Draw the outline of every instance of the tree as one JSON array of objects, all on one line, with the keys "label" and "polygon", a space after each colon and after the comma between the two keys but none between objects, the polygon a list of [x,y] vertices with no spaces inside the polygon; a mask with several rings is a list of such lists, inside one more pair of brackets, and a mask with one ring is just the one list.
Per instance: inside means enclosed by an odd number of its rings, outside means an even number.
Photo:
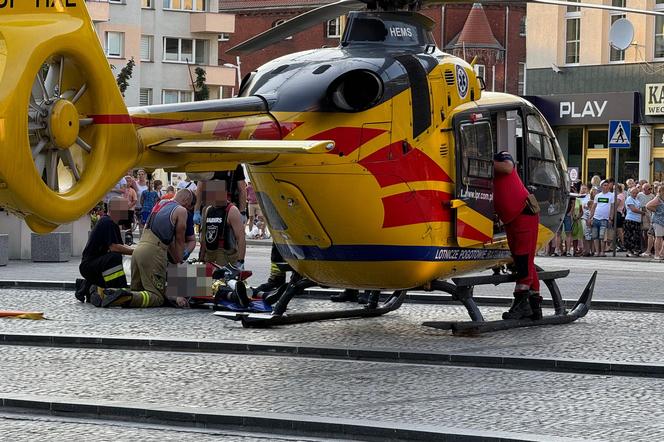
[{"label": "tree", "polygon": [[197,67],[195,70],[196,75],[194,97],[194,101],[203,101],[209,99],[209,89],[205,82],[206,80],[206,71],[200,67]]},{"label": "tree", "polygon": [[131,57],[126,66],[122,68],[116,79],[118,86],[123,97],[125,92],[129,85],[129,81],[133,74],[133,69],[135,66],[135,62],[133,57]]}]

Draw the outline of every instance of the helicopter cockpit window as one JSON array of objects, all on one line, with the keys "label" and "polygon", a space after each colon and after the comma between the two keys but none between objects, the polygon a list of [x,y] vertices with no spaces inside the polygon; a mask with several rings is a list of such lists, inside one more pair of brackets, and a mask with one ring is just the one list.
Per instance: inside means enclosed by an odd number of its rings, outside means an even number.
[{"label": "helicopter cockpit window", "polygon": [[429,44],[433,42],[417,23],[411,23],[407,21],[368,18],[357,18],[352,21],[351,27],[347,39],[348,42],[361,43],[379,42],[390,45],[404,46],[421,45]]},{"label": "helicopter cockpit window", "polygon": [[464,185],[469,185],[473,178],[491,179],[493,176],[493,146],[491,126],[487,120],[475,123],[467,123],[461,124],[460,130],[461,136],[462,172],[462,177]]},{"label": "helicopter cockpit window", "polygon": [[551,187],[560,187],[560,176],[557,166],[557,160],[551,140],[544,126],[538,117],[532,114],[527,116],[528,138],[527,150],[529,170],[529,184]]}]

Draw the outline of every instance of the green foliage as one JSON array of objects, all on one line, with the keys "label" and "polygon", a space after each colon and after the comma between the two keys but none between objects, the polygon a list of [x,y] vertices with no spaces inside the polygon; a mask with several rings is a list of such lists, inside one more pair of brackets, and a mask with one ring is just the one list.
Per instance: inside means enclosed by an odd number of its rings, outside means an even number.
[{"label": "green foliage", "polygon": [[195,70],[196,75],[194,97],[194,101],[203,101],[209,99],[209,89],[205,82],[206,80],[206,71],[200,67],[197,67]]},{"label": "green foliage", "polygon": [[125,92],[129,85],[129,81],[133,74],[133,69],[135,66],[135,62],[133,56],[127,63],[127,65],[121,69],[120,73],[117,75],[116,80],[121,93],[123,97]]}]

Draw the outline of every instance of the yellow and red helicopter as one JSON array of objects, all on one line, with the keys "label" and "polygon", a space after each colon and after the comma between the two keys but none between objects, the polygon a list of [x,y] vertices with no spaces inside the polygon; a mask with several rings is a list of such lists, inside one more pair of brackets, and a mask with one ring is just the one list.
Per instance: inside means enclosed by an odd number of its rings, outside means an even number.
[{"label": "yellow and red helicopter", "polygon": [[[492,155],[498,150],[509,150],[517,160],[522,179],[531,187],[542,208],[539,243],[548,242],[561,222],[569,196],[565,162],[552,131],[538,110],[521,97],[485,92],[471,65],[436,48],[431,32],[433,21],[415,11],[421,2],[344,0],[313,10],[234,48],[237,52],[257,50],[320,21],[350,12],[340,46],[302,52],[275,59],[245,77],[237,98],[126,109],[82,0],[8,0],[0,4],[0,205],[24,219],[34,231],[44,233],[84,215],[131,167],[164,168],[192,173],[231,169],[245,162],[275,242],[288,264],[307,280],[286,293],[269,317],[244,315],[242,319],[268,323],[285,323],[345,316],[374,316],[399,307],[407,289],[419,287],[450,292],[465,304],[475,324],[484,319],[472,299],[473,284],[511,280],[510,275],[465,279],[463,275],[510,262],[504,231],[495,218],[492,205]],[[309,284],[396,292],[380,308],[290,315],[284,311],[293,293]],[[568,322],[588,312],[594,281],[594,275],[573,313],[567,315],[554,280],[563,274],[543,272],[540,276],[551,289],[556,313],[551,321]],[[554,0],[545,3],[568,4]]]}]

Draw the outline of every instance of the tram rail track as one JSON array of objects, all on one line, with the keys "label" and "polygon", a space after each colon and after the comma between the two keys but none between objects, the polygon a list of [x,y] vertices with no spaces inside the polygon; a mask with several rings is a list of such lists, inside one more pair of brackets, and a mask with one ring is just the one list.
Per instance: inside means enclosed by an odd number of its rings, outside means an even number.
[{"label": "tram rail track", "polygon": [[346,361],[366,361],[399,364],[413,364],[440,365],[461,367],[466,366],[499,369],[521,370],[637,377],[664,378],[664,364],[655,364],[628,362],[600,361],[564,358],[527,357],[407,350],[399,348],[391,349],[380,349],[323,345],[308,345],[288,343],[262,343],[251,341],[223,341],[160,339],[108,336],[87,336],[20,334],[0,333],[0,345],[115,350],[174,352],[261,356],[310,358]]},{"label": "tram rail track", "polygon": [[[625,311],[644,312],[664,312],[664,302],[637,301],[625,300],[605,300],[593,298],[591,310]],[[7,280],[0,280],[0,289],[34,289],[57,290],[74,290],[74,283],[66,281]],[[459,301],[455,300],[452,295],[422,291],[409,291],[403,303],[424,304],[459,305]],[[501,307],[511,305],[512,298],[508,296],[495,296],[477,295],[473,297],[477,304],[481,306],[494,306]],[[313,288],[305,290],[300,297],[311,299],[327,299],[330,295],[341,293],[339,289],[330,289]],[[565,308],[571,309],[576,303],[576,299],[563,299]],[[551,299],[545,296],[542,304],[546,309],[553,306]]]}]

